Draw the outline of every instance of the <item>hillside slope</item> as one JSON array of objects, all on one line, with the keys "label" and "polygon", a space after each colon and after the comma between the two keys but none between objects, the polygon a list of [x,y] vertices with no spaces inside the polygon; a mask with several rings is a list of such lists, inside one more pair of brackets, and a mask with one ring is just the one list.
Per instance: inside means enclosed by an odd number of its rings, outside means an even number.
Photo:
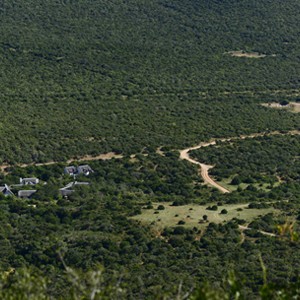
[{"label": "hillside slope", "polygon": [[[280,97],[297,96],[299,81],[299,2],[295,0],[282,1],[171,1],[162,0],[148,1],[103,1],[24,1],[14,0],[0,3],[0,40],[1,74],[0,99],[2,108],[0,113],[2,142],[0,160],[11,163],[36,161],[65,160],[75,155],[96,154],[116,150],[127,153],[137,152],[146,146],[155,147],[162,145],[180,146],[206,139],[212,136],[224,136],[233,132],[260,131],[270,127],[274,129],[291,129],[299,125],[299,118],[290,115],[289,120],[283,120],[281,112],[271,112],[254,104],[256,100],[268,100],[281,90]],[[252,59],[234,57],[225,53],[238,50],[255,51],[268,55],[264,58]],[[219,120],[219,128],[215,126],[215,119]],[[249,120],[249,115],[253,115],[253,122]],[[239,114],[241,120],[234,120]]]}]

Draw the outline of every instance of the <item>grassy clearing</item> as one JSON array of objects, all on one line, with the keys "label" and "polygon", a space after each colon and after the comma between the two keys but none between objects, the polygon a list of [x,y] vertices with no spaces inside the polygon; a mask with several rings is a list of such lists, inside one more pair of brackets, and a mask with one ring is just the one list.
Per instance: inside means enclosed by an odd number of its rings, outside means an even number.
[{"label": "grassy clearing", "polygon": [[[157,228],[162,228],[176,226],[180,220],[185,222],[184,226],[189,227],[195,227],[202,228],[208,225],[209,222],[220,223],[226,222],[234,218],[242,219],[248,222],[252,221],[255,218],[275,211],[275,208],[257,209],[248,209],[248,204],[238,204],[218,206],[218,211],[206,210],[207,207],[214,204],[208,204],[204,206],[192,204],[181,206],[171,206],[171,203],[155,203],[152,209],[144,209],[141,215],[134,216],[133,219],[138,220],[145,224],[151,224]],[[158,205],[162,205],[166,208],[163,210],[157,210]],[[223,209],[227,210],[228,214],[219,214]],[[203,222],[203,216],[207,215],[207,222]]]}]

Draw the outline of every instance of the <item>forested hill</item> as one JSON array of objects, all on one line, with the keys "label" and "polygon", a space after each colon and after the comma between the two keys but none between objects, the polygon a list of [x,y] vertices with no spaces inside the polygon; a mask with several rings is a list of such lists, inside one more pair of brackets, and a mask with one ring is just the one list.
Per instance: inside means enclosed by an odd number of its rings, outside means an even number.
[{"label": "forested hill", "polygon": [[[164,144],[177,147],[213,136],[227,135],[233,132],[262,131],[271,126],[286,129],[297,127],[300,120],[294,116],[288,121],[275,121],[282,118],[280,112],[270,112],[255,105],[256,100],[268,100],[279,92],[281,97],[290,97],[297,94],[299,87],[300,52],[299,33],[300,4],[298,0],[276,1],[237,1],[155,0],[151,1],[139,0],[123,1],[119,0],[51,1],[33,0],[29,1],[14,0],[0,2],[0,60],[1,84],[0,90],[2,146],[0,152],[2,162],[64,160],[75,155],[93,154],[116,150],[127,153],[136,152],[146,146],[157,147]],[[267,56],[257,59],[234,57],[227,52],[239,50],[260,53]],[[232,123],[232,115],[238,115],[243,105],[246,113]],[[253,124],[246,118],[253,113],[260,121]],[[221,115],[220,128],[215,128],[215,119]],[[218,103],[227,101],[225,108]],[[225,111],[230,106],[230,112]]]}]

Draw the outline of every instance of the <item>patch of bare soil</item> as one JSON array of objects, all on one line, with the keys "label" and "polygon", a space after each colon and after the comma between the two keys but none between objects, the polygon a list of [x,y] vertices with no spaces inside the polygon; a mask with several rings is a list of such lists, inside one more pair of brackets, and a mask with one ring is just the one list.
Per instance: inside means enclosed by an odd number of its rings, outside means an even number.
[{"label": "patch of bare soil", "polygon": [[299,113],[300,111],[300,103],[298,102],[292,102],[289,104],[291,107],[293,112],[295,112]]},{"label": "patch of bare soil", "polygon": [[[256,52],[246,52],[242,50],[238,51],[231,51],[226,53],[234,57],[238,57],[253,58],[263,58],[267,56],[268,55]],[[271,55],[274,56],[276,55]]]},{"label": "patch of bare soil", "polygon": [[162,156],[165,156],[164,152],[160,149],[162,149],[162,145],[160,148],[159,146],[156,150],[156,153]]},{"label": "patch of bare soil", "polygon": [[298,102],[290,102],[286,105],[281,105],[280,103],[274,102],[270,102],[272,103],[262,103],[263,106],[266,107],[278,109],[284,109],[288,110],[292,112],[299,113],[300,111],[300,103]]}]

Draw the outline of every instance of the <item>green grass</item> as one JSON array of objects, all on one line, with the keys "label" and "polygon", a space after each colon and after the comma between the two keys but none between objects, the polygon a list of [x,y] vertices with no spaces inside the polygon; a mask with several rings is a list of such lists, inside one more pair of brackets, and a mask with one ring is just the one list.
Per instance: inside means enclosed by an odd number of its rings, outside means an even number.
[{"label": "green grass", "polygon": [[[181,206],[171,206],[171,203],[154,203],[153,209],[144,209],[141,214],[133,217],[133,219],[138,220],[145,224],[151,224],[158,228],[172,227],[178,225],[178,222],[182,220],[185,222],[184,226],[189,227],[195,227],[202,228],[206,226],[211,222],[217,223],[221,223],[229,221],[234,218],[242,219],[248,222],[252,221],[255,218],[275,211],[274,208],[258,209],[248,209],[248,204],[238,204],[218,206],[218,210],[216,211],[206,210],[207,207],[214,204],[198,205],[193,204]],[[202,223],[198,222],[203,219],[203,215],[208,215],[208,222]],[[163,210],[157,210],[158,205],[164,205],[165,209]],[[225,209],[229,212],[226,214],[220,214],[222,209]],[[242,211],[238,211],[238,209],[242,209]]]},{"label": "green grass", "polygon": [[[238,188],[239,186],[241,189],[245,189],[250,185],[247,183],[242,183],[238,185],[232,185],[229,183],[233,180],[231,179],[235,176],[230,176],[232,177],[222,179],[221,181],[217,181],[218,185],[219,184],[230,191],[236,191]],[[258,189],[261,190],[268,192],[268,191],[272,190],[272,188],[277,187],[281,184],[280,183],[279,181],[273,184],[273,186],[271,189],[269,183],[253,183],[252,185]]]}]

